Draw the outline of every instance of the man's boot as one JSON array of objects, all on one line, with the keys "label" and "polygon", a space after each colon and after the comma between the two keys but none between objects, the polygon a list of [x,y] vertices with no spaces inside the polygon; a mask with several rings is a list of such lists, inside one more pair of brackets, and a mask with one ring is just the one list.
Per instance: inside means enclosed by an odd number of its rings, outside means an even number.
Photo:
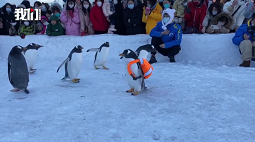
[{"label": "man's boot", "polygon": [[243,63],[238,66],[240,67],[250,67],[250,61],[243,61]]},{"label": "man's boot", "polygon": [[157,61],[155,57],[155,55],[151,55],[151,57],[149,61],[150,64],[156,63]]}]

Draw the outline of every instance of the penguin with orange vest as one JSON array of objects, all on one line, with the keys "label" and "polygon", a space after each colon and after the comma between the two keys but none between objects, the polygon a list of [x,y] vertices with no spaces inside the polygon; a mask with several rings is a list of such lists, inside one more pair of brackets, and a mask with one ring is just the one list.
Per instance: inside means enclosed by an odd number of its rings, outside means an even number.
[{"label": "penguin with orange vest", "polygon": [[153,46],[148,44],[140,47],[134,52],[133,50],[129,49],[124,50],[122,54],[118,55],[121,56],[121,60],[124,56],[126,63],[127,66],[125,70],[126,72],[126,77],[130,90],[125,91],[133,94],[131,95],[138,95],[142,90],[146,90],[144,79],[148,79],[152,74],[153,67],[149,63],[146,59],[147,53],[150,52],[154,52],[155,50]]}]

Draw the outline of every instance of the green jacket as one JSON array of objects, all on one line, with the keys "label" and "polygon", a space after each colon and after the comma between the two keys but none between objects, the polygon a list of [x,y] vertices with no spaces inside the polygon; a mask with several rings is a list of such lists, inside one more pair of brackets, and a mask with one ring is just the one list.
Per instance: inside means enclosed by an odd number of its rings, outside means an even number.
[{"label": "green jacket", "polygon": [[64,30],[62,26],[58,21],[55,25],[52,25],[50,22],[47,26],[46,34],[50,36],[59,36],[64,34]]},{"label": "green jacket", "polygon": [[35,27],[33,24],[28,26],[22,25],[20,28],[18,34],[20,35],[22,33],[26,35],[34,35],[35,33]]}]

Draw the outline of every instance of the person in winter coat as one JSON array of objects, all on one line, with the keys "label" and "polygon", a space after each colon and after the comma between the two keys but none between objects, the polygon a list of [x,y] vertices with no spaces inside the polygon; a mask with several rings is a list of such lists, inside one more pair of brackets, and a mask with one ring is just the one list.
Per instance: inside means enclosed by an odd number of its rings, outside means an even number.
[{"label": "person in winter coat", "polygon": [[79,36],[81,35],[80,28],[80,22],[79,11],[77,7],[75,7],[75,1],[73,0],[67,0],[67,3],[60,16],[61,23],[62,22],[65,26],[65,31],[66,35],[74,35]]},{"label": "person in winter coat", "polygon": [[62,26],[59,22],[58,17],[56,15],[52,15],[50,18],[50,22],[47,26],[46,34],[49,36],[59,36],[64,34],[64,30]]},{"label": "person in winter coat", "polygon": [[109,22],[105,16],[102,9],[102,5],[104,1],[102,0],[96,0],[94,8],[93,6],[90,12],[90,20],[92,23],[94,31],[94,34],[104,34],[108,33]]},{"label": "person in winter coat", "polygon": [[6,31],[4,25],[5,27],[3,16],[4,15],[0,14],[0,35],[6,35]]},{"label": "person in winter coat", "polygon": [[115,12],[111,15],[110,15],[109,19],[114,19],[115,27],[116,31],[113,31],[114,34],[123,35],[125,35],[125,31],[126,32],[123,18],[124,12],[123,13],[124,9],[123,6],[121,2],[121,0],[114,0]]},{"label": "person in winter coat", "polygon": [[116,31],[115,26],[115,19],[110,19],[110,16],[115,13],[115,9],[114,2],[113,0],[104,0],[103,6],[102,7],[104,15],[107,17],[108,21],[110,21],[110,26],[108,30],[108,33],[114,33],[112,32]]},{"label": "person in winter coat", "polygon": [[27,0],[23,0],[21,4],[25,6],[27,8],[32,8],[29,1]]},{"label": "person in winter coat", "polygon": [[253,57],[253,50],[251,49],[255,48],[255,13],[253,13],[251,20],[249,20],[247,24],[244,24],[239,27],[236,32],[234,37],[232,39],[233,44],[239,46],[240,53],[242,54],[241,59],[244,61],[238,66],[243,67],[250,67],[250,62]]},{"label": "person in winter coat", "polygon": [[245,10],[246,6],[244,1],[240,0],[232,0],[224,4],[223,11],[231,15],[233,19],[233,22],[230,28],[231,30],[236,31],[239,27],[240,26],[241,26],[245,18],[244,15]]},{"label": "person in winter coat", "polygon": [[184,17],[185,21],[185,25],[186,31],[183,33],[187,34],[198,33],[202,33],[202,28],[203,28],[202,24],[204,19],[206,15],[207,7],[203,0],[192,0],[190,3],[189,1],[186,8],[185,6],[185,13]]},{"label": "person in winter coat", "polygon": [[91,8],[91,2],[90,4],[89,0],[83,0],[82,3],[82,7],[80,11],[81,27],[81,31],[82,35],[81,33],[82,36],[87,35],[92,35],[94,34],[94,30],[93,29],[92,24],[89,17]]},{"label": "person in winter coat", "polygon": [[158,24],[156,23],[162,20],[162,18],[161,13],[163,9],[162,8],[157,1],[158,0],[148,0],[147,3],[147,7],[144,7],[143,9],[143,13],[142,22],[146,23],[146,34],[150,34],[151,30]]},{"label": "person in winter coat", "polygon": [[187,6],[187,0],[176,0],[173,5],[173,9],[177,10],[176,11],[175,15],[175,19],[174,19],[177,24],[178,22],[179,26],[180,24],[181,26],[184,31],[185,27],[185,22],[184,18],[185,12],[185,6]]},{"label": "person in winter coat", "polygon": [[244,17],[248,19],[250,19],[251,18],[253,13],[255,13],[255,6],[254,2],[251,1],[250,3],[249,1],[246,9],[244,13]]},{"label": "person in winter coat", "polygon": [[3,18],[5,26],[5,31],[6,29],[5,34],[7,35],[9,34],[9,30],[11,26],[10,21],[11,23],[11,20],[15,19],[14,14],[14,8],[10,3],[6,3],[2,8]]},{"label": "person in winter coat", "polygon": [[139,8],[137,1],[135,0],[128,0],[127,3],[127,7],[124,11],[124,16],[123,14],[124,20],[124,24],[126,28],[126,35],[130,35],[143,34],[145,33],[145,29],[143,25],[142,24],[142,11],[140,6]]},{"label": "person in winter coat", "polygon": [[23,22],[22,20],[21,25],[18,32],[19,35],[23,34],[28,35],[34,35],[36,32],[35,26],[32,21],[25,21]]},{"label": "person in winter coat", "polygon": [[12,20],[11,18],[10,25],[9,32],[8,32],[10,36],[18,35],[18,31],[20,26],[20,22],[15,20],[14,16]]},{"label": "person in winter coat", "polygon": [[[168,56],[170,60],[170,62],[175,62],[175,55],[177,55],[181,49],[180,45],[182,40],[182,30],[181,26],[174,21],[174,16],[175,10],[173,9],[165,9],[162,14],[162,18],[163,20],[157,23],[156,27],[151,30],[150,35],[152,38],[151,43],[155,48],[158,52],[164,56]],[[156,53],[155,51],[154,54],[153,52],[151,58],[149,61],[150,64],[156,63],[157,61],[155,57]]]}]

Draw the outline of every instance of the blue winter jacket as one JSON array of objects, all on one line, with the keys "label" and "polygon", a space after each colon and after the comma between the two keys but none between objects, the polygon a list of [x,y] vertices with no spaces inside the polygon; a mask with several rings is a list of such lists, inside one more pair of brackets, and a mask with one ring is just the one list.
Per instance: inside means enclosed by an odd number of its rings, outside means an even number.
[{"label": "blue winter jacket", "polygon": [[[251,26],[251,20],[250,20],[246,23],[248,24],[244,24],[239,27],[236,32],[234,37],[232,39],[233,44],[237,45],[238,47],[240,44],[244,39],[243,40],[243,35],[246,34],[250,36],[249,40],[252,41],[252,36],[249,32],[248,34],[247,28]],[[255,36],[255,30],[253,36],[254,38]]]},{"label": "blue winter jacket", "polygon": [[163,26],[161,21],[157,23],[156,27],[155,27],[151,30],[150,35],[152,37],[161,37],[163,42],[164,42],[165,46],[165,48],[170,48],[176,45],[180,45],[182,40],[182,29],[180,25],[174,22],[166,26],[167,28],[170,32],[168,35],[165,35],[161,36],[161,32],[163,32],[162,26]]}]

